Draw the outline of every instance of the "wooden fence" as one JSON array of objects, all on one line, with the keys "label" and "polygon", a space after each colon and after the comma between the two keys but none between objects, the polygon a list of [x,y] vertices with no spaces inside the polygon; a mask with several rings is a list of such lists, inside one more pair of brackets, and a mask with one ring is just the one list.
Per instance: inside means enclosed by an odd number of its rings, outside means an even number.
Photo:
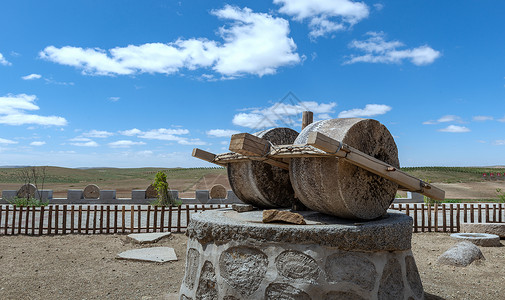
[{"label": "wooden fence", "polygon": [[413,232],[460,232],[460,223],[500,223],[505,222],[505,204],[501,203],[495,203],[479,204],[475,203],[457,204],[452,204],[446,203],[430,206],[420,203],[408,203],[404,204],[392,204],[390,208],[401,211],[413,218]]},{"label": "wooden fence", "polygon": [[24,234],[29,235],[60,234],[81,233],[79,234],[122,233],[160,232],[168,231],[173,232],[181,232],[186,229],[189,222],[191,213],[211,209],[226,208],[230,205],[218,205],[209,206],[199,205],[182,205],[178,207],[162,207],[134,205],[49,205],[45,207],[19,207],[8,205],[0,205],[0,235]]},{"label": "wooden fence", "polygon": [[[18,207],[10,205],[0,205],[0,235],[24,234],[29,235],[58,234],[68,234],[72,233],[87,234],[132,233],[149,232],[181,232],[186,229],[192,213],[204,210],[230,207],[230,205],[184,205],[177,207],[155,207],[148,205],[51,205],[44,207]],[[418,203],[409,203],[407,204],[392,204],[390,208],[405,213],[413,218],[413,232],[460,232],[460,223],[500,223],[505,222],[505,204],[478,204],[474,203],[462,204],[443,204],[428,206]]]}]

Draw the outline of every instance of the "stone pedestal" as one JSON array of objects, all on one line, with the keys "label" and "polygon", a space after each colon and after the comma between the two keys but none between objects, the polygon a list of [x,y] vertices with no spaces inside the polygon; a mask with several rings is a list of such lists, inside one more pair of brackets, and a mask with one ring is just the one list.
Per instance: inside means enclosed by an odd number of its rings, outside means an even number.
[{"label": "stone pedestal", "polygon": [[262,210],[238,213],[229,209],[206,211],[193,215],[187,233],[189,237],[185,275],[180,291],[180,299],[308,299],[424,299],[423,288],[411,250],[412,218],[400,213],[390,212],[381,219],[359,223],[310,211],[300,212],[305,218],[307,225],[269,224],[262,223]]}]

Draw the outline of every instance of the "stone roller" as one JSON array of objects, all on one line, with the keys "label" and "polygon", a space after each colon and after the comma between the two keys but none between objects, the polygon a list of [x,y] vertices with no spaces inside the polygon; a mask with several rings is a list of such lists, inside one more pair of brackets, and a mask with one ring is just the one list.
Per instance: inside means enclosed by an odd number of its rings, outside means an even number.
[{"label": "stone roller", "polygon": [[[307,207],[313,210],[345,218],[358,219],[374,219],[384,214],[394,199],[398,188],[398,184],[338,157],[293,157],[289,166],[291,183],[296,193],[297,198]],[[376,120],[356,118],[344,118],[319,121],[308,125],[300,134],[294,142],[294,145],[307,144],[310,133],[318,132],[371,156],[394,167],[399,169],[398,151],[394,139],[386,127]]]},{"label": "stone roller", "polygon": [[[295,201],[294,196],[294,192],[290,180],[288,171],[279,167],[260,161],[249,160],[245,160],[228,164],[228,178],[233,191],[243,202],[259,207],[265,208],[282,207],[291,207]],[[274,128],[254,133],[253,135],[269,142],[274,145],[279,145],[292,144],[298,136],[298,132],[289,128]]]}]

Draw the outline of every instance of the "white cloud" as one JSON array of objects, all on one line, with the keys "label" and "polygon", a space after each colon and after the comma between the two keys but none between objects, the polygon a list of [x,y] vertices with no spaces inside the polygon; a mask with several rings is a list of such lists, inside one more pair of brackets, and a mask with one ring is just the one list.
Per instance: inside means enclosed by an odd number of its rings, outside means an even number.
[{"label": "white cloud", "polygon": [[36,97],[35,95],[19,94],[17,95],[9,94],[0,98],[0,124],[15,125],[21,125],[28,124],[64,126],[67,125],[66,119],[58,116],[43,116],[31,114],[27,114],[25,111],[41,109],[35,103]]},{"label": "white cloud", "polygon": [[114,133],[105,131],[95,130],[91,130],[91,131],[83,133],[82,135],[85,137],[98,138],[106,138],[111,136],[115,134]]},{"label": "white cloud", "polygon": [[217,137],[230,137],[231,135],[239,133],[239,131],[227,129],[213,129],[206,132],[208,136]]},{"label": "white cloud", "polygon": [[427,65],[432,63],[441,56],[440,52],[433,49],[427,45],[425,45],[415,48],[400,50],[396,49],[405,45],[399,41],[385,41],[383,32],[368,32],[369,38],[363,41],[353,40],[349,45],[350,48],[354,48],[365,52],[365,55],[351,55],[349,60],[348,60],[343,64],[351,64],[359,62],[378,63],[400,63],[406,59],[410,60],[413,64],[418,66]]},{"label": "white cloud", "polygon": [[7,140],[9,139],[0,138],[0,144],[16,144],[18,143],[17,141]]},{"label": "white cloud", "polygon": [[117,102],[120,98],[121,97],[109,97],[108,99],[113,102]]},{"label": "white cloud", "polygon": [[69,139],[69,141],[78,142],[86,142],[93,141],[89,138],[79,137],[74,137],[76,138]]},{"label": "white cloud", "polygon": [[158,128],[160,129],[155,129],[148,131],[139,133],[138,136],[139,138],[150,139],[160,140],[171,141],[179,141],[185,138],[180,137],[179,135],[182,135],[189,134],[189,130],[185,129],[174,129]]},{"label": "white cloud", "polygon": [[30,145],[33,146],[41,146],[46,144],[46,142],[42,141],[33,141],[35,142],[31,142]]},{"label": "white cloud", "polygon": [[71,145],[82,147],[97,147],[98,145],[99,144],[94,141],[87,141],[89,142],[75,143],[71,143]]},{"label": "white cloud", "polygon": [[42,76],[38,74],[33,74],[35,73],[31,74],[21,77],[23,80],[27,80],[40,79]]},{"label": "white cloud", "polygon": [[292,16],[297,21],[309,20],[310,36],[316,38],[327,34],[333,32],[344,30],[369,16],[369,8],[364,2],[355,2],[348,0],[314,0],[310,1],[302,0],[274,0],[274,3],[280,5],[279,12]]},{"label": "white cloud", "polygon": [[339,113],[338,118],[345,118],[364,117],[368,117],[385,114],[386,113],[392,109],[390,106],[381,104],[368,104],[362,109],[354,109],[343,111]]},{"label": "white cloud", "polygon": [[0,65],[5,65],[7,66],[12,64],[6,60],[2,54],[1,52],[0,55]]},{"label": "white cloud", "polygon": [[261,76],[275,73],[279,67],[298,63],[302,60],[296,52],[296,45],[292,38],[288,37],[290,31],[288,21],[263,13],[255,13],[250,9],[227,5],[222,9],[210,12],[221,19],[232,21],[229,27],[220,27],[219,34],[224,42],[213,41],[204,38],[194,39],[181,39],[167,44],[159,43],[149,43],[136,46],[117,47],[107,51],[99,48],[84,48],[68,46],[60,48],[49,46],[39,53],[41,58],[61,64],[75,67],[82,70],[83,74],[102,75],[129,75],[141,73],[155,73],[170,74],[178,72],[184,68],[190,70],[201,68],[211,68],[216,72],[228,78],[248,74]]},{"label": "white cloud", "polygon": [[136,142],[129,140],[120,140],[118,141],[109,143],[108,145],[113,148],[126,148],[137,145],[144,145],[147,143],[141,142]]},{"label": "white cloud", "polygon": [[195,139],[182,139],[178,141],[179,144],[184,145],[196,145],[194,146],[203,145],[207,145],[207,143],[197,138]]},{"label": "white cloud", "polygon": [[493,145],[505,145],[505,140],[495,140],[493,143]]},{"label": "white cloud", "polygon": [[489,121],[495,119],[491,116],[474,116],[473,119],[475,121],[481,121],[479,122],[485,121]]},{"label": "white cloud", "polygon": [[454,122],[463,123],[462,119],[458,116],[454,115],[446,115],[436,120],[429,120],[422,123],[425,125],[432,125],[441,123]]},{"label": "white cloud", "polygon": [[378,3],[374,4],[373,3],[374,8],[378,11],[380,11],[384,8],[384,4]]},{"label": "white cloud", "polygon": [[139,134],[143,132],[136,128],[134,128],[130,130],[120,131],[118,132],[122,135],[129,136],[134,136]]},{"label": "white cloud", "polygon": [[499,122],[505,122],[505,116],[502,118],[498,119]]},{"label": "white cloud", "polygon": [[332,113],[336,103],[332,102],[328,103],[318,103],[314,101],[304,101],[297,104],[292,104],[278,103],[266,108],[258,108],[248,109],[251,111],[247,113],[240,113],[235,115],[232,122],[235,125],[251,128],[277,127],[279,123],[283,123],[289,126],[293,126],[299,121],[293,121],[293,117],[300,115],[304,111],[308,110],[313,112],[315,114],[325,114]]},{"label": "white cloud", "polygon": [[448,127],[441,129],[437,130],[439,131],[442,132],[459,133],[468,132],[471,130],[469,128],[462,126],[453,125],[449,125]]}]

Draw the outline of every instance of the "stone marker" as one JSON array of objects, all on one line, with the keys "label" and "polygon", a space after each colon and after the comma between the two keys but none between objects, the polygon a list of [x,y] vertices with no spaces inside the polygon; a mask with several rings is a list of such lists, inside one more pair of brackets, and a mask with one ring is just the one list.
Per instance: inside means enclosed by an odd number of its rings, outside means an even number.
[{"label": "stone marker", "polygon": [[[399,185],[389,180],[350,163],[342,159],[334,158],[304,157],[300,158],[291,158],[290,167],[290,179],[298,199],[307,207],[311,209],[344,218],[355,219],[374,219],[383,215],[387,210],[395,197]],[[308,125],[298,136],[293,144],[307,144],[309,134],[313,132],[319,132],[374,157],[399,169],[398,151],[394,139],[386,127],[376,120],[356,118],[344,118],[319,121]]]},{"label": "stone marker", "polygon": [[215,184],[217,185],[212,186],[210,190],[210,198],[213,199],[225,199],[227,195],[227,193],[226,189],[223,185],[219,184]]},{"label": "stone marker", "polygon": [[77,189],[69,189],[67,192],[67,200],[79,200],[83,198],[83,190]]},{"label": "stone marker", "polygon": [[282,222],[300,225],[305,225],[306,223],[302,215],[288,211],[283,211],[272,209],[270,210],[264,210],[263,213],[263,217],[262,222],[265,223]]},{"label": "stone marker", "polygon": [[505,238],[505,223],[462,223],[461,226],[461,231],[465,233],[485,233],[497,235],[501,238]]},{"label": "stone marker", "polygon": [[100,190],[99,193],[100,196],[98,197],[102,200],[112,200],[116,199],[116,190]]},{"label": "stone marker", "polygon": [[148,199],[152,199],[157,198],[158,194],[154,186],[152,184],[150,185],[149,185],[145,191],[145,198]]},{"label": "stone marker", "polygon": [[94,184],[88,184],[83,191],[83,197],[86,199],[98,199],[100,195],[100,190],[98,186]]},{"label": "stone marker", "polygon": [[176,255],[174,249],[169,247],[151,247],[149,248],[145,248],[129,250],[118,254],[117,259],[133,260],[138,261],[158,262],[162,263],[170,261],[174,261],[178,260]]},{"label": "stone marker", "polygon": [[464,241],[457,244],[449,249],[440,256],[437,261],[440,264],[450,265],[454,266],[465,267],[471,264],[473,261],[483,259],[481,260],[485,260],[484,256],[478,247],[472,243]]},{"label": "stone marker", "polygon": [[22,185],[21,187],[17,192],[17,197],[20,198],[34,198],[37,190],[36,185],[29,183]]},{"label": "stone marker", "polygon": [[451,238],[452,238],[459,241],[467,241],[472,243],[476,245],[487,247],[497,247],[501,246],[500,240],[499,236],[493,234],[481,233],[453,233],[455,234],[451,234]]},{"label": "stone marker", "polygon": [[254,210],[254,206],[249,204],[232,204],[232,209],[240,213],[241,212],[245,212]]},{"label": "stone marker", "polygon": [[127,237],[134,241],[135,242],[141,244],[154,243],[158,242],[162,238],[170,236],[172,234],[169,232],[154,232],[152,233],[136,233],[127,235]]}]

